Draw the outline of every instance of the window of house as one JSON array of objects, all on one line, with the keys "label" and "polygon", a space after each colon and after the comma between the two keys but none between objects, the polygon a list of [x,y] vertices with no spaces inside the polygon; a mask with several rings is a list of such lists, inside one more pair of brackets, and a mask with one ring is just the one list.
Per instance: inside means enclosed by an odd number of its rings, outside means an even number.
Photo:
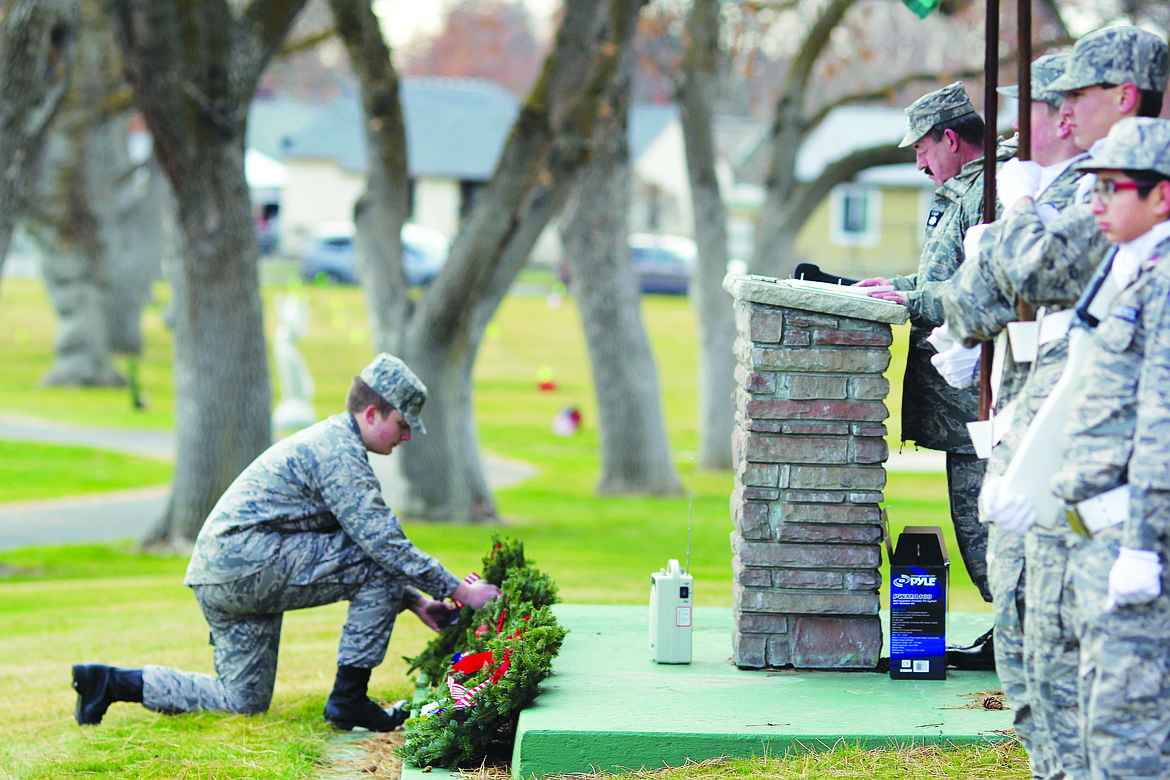
[{"label": "window of house", "polygon": [[877,188],[853,185],[844,185],[833,188],[830,198],[830,240],[835,244],[841,246],[872,246],[877,244],[880,238],[881,202],[881,192]]},{"label": "window of house", "polygon": [[460,180],[460,198],[459,215],[461,220],[466,218],[470,213],[476,198],[483,189],[486,183],[482,181]]}]

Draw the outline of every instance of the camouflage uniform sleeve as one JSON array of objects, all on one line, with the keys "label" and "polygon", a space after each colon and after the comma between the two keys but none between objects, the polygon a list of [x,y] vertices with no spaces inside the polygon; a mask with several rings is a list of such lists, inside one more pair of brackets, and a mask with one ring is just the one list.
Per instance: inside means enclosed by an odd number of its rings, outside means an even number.
[{"label": "camouflage uniform sleeve", "polygon": [[1154,550],[1165,544],[1170,530],[1170,517],[1143,504],[1141,497],[1151,493],[1165,494],[1170,488],[1170,474],[1165,466],[1170,460],[1170,315],[1168,301],[1170,294],[1170,274],[1158,269],[1146,289],[1141,324],[1145,334],[1144,358],[1137,391],[1137,425],[1129,477],[1136,488],[1132,494],[1134,498],[1122,543],[1134,549]]},{"label": "camouflage uniform sleeve", "polygon": [[914,290],[917,284],[918,273],[904,276],[901,275],[890,277],[890,282],[895,289],[901,291],[909,291]]},{"label": "camouflage uniform sleeve", "polygon": [[319,482],[317,488],[326,504],[346,533],[371,557],[389,571],[395,572],[439,600],[449,597],[460,581],[442,566],[438,560],[418,549],[406,536],[394,512],[383,500],[380,484],[364,453],[348,448],[340,448],[321,458],[318,466]]},{"label": "camouflage uniform sleeve", "polygon": [[996,266],[1001,286],[1013,290],[1032,305],[1060,309],[1074,305],[1093,271],[1110,249],[1110,244],[1098,228],[1095,218],[1087,204],[1072,204],[1066,208],[1046,227],[1040,217],[1032,200],[1028,199],[1021,202],[1004,217],[999,240],[993,250],[997,256],[1012,259]]},{"label": "camouflage uniform sleeve", "polygon": [[1118,302],[1111,314],[1102,321],[1095,332],[1092,353],[1081,371],[1079,389],[1064,430],[1064,461],[1050,484],[1057,496],[1069,502],[1081,501],[1124,483],[1133,448],[1137,414],[1136,392],[1144,348],[1132,295],[1126,294]]},{"label": "camouflage uniform sleeve", "polygon": [[[916,278],[916,288],[906,294],[906,306],[912,319],[921,325],[933,327],[942,324],[945,320],[943,293],[950,280],[959,269],[964,259],[963,238],[968,228],[980,222],[982,217],[982,186],[969,186],[957,201],[952,203],[935,231],[928,237],[924,250],[924,264],[928,269],[927,273],[920,272]],[[981,172],[978,181],[982,181]]]},{"label": "camouflage uniform sleeve", "polygon": [[[1002,286],[1002,276],[996,273],[995,264],[1000,261],[991,251],[981,251],[977,257],[965,259],[949,282],[942,289],[942,305],[950,333],[967,347],[992,339],[1012,321],[1017,319],[1014,302],[1014,292]],[[992,248],[996,245],[1002,225],[998,222],[991,225],[980,241],[980,246]]]},{"label": "camouflage uniform sleeve", "polygon": [[400,602],[400,611],[406,610],[413,606],[422,598],[422,594],[418,590],[411,586],[405,586],[402,598]]}]

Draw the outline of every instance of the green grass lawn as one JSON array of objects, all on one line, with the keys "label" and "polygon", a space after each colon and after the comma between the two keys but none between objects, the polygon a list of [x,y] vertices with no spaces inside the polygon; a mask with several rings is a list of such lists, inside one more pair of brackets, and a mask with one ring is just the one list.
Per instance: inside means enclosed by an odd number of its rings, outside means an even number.
[{"label": "green grass lawn", "polygon": [[[0,777],[239,778],[313,777],[327,734],[319,712],[331,683],[337,634],[345,612],[340,604],[287,615],[276,696],[270,713],[252,718],[213,715],[155,716],[137,707],[115,707],[99,729],[78,729],[72,720],[68,665],[79,660],[139,666],[143,661],[212,672],[205,624],[182,580],[185,558],[138,553],[127,544],[0,550],[0,723]],[[537,476],[497,493],[502,528],[457,524],[405,523],[408,536],[458,574],[477,568],[494,529],[524,540],[529,556],[557,580],[566,602],[641,605],[648,599],[648,573],[687,553],[688,526],[697,605],[729,607],[731,598],[728,498],[733,485],[730,472],[694,471],[693,497],[623,498],[594,496],[598,473],[596,412],[582,330],[572,300],[554,306],[540,296],[507,298],[485,336],[475,371],[475,405],[481,442],[488,452],[534,464]],[[0,414],[32,415],[75,424],[163,429],[173,426],[173,382],[170,372],[171,337],[161,322],[167,289],[160,285],[146,317],[146,346],[138,368],[149,406],[134,411],[124,389],[61,389],[38,385],[51,362],[54,319],[40,283],[6,279],[0,290],[0,354],[5,355],[5,371],[0,373]],[[0,441],[0,503],[163,483],[170,477],[170,463],[77,449]],[[321,416],[339,410],[348,382],[372,353],[360,290],[352,288],[305,288],[313,315],[301,348],[316,383],[315,406]],[[648,295],[643,309],[659,364],[664,414],[681,479],[688,487],[695,444],[697,354],[693,314],[686,299]],[[949,526],[943,474],[890,474],[886,492],[894,534],[905,524]],[[417,621],[403,620],[395,631],[388,662],[375,673],[373,691],[389,699],[405,695],[411,686],[397,657],[416,653],[428,639]],[[985,609],[959,562],[950,533],[952,610]],[[582,409],[585,429],[572,439],[554,435],[549,427],[556,412],[569,404]],[[994,755],[957,751],[943,763],[991,761],[998,769],[952,776],[1016,777]],[[905,334],[900,334],[890,375],[893,399],[899,398]],[[902,769],[846,776],[924,777],[915,763],[894,759]],[[557,386],[551,393],[538,390],[538,382],[551,377]],[[780,776],[779,769],[757,765],[752,772]],[[267,306],[284,288],[265,287]],[[897,438],[898,421],[886,421]]]}]

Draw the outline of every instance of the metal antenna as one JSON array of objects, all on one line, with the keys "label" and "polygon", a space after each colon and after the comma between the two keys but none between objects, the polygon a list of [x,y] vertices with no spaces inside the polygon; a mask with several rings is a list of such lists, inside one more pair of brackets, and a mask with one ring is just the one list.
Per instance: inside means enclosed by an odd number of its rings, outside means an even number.
[{"label": "metal antenna", "polygon": [[693,485],[694,463],[694,459],[692,456],[691,461],[690,486],[688,525],[687,551],[686,558],[686,571],[689,572],[689,563],[691,539],[691,527],[693,515]]}]

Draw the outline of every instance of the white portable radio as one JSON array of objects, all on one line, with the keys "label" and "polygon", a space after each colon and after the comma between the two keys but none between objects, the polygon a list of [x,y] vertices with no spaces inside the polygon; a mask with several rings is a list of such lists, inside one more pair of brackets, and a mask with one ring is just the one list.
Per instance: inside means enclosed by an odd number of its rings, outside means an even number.
[{"label": "white portable radio", "polygon": [[651,574],[650,610],[649,623],[650,648],[655,662],[665,664],[689,664],[692,659],[692,615],[693,577],[682,569],[677,559],[669,559],[668,568]]}]

